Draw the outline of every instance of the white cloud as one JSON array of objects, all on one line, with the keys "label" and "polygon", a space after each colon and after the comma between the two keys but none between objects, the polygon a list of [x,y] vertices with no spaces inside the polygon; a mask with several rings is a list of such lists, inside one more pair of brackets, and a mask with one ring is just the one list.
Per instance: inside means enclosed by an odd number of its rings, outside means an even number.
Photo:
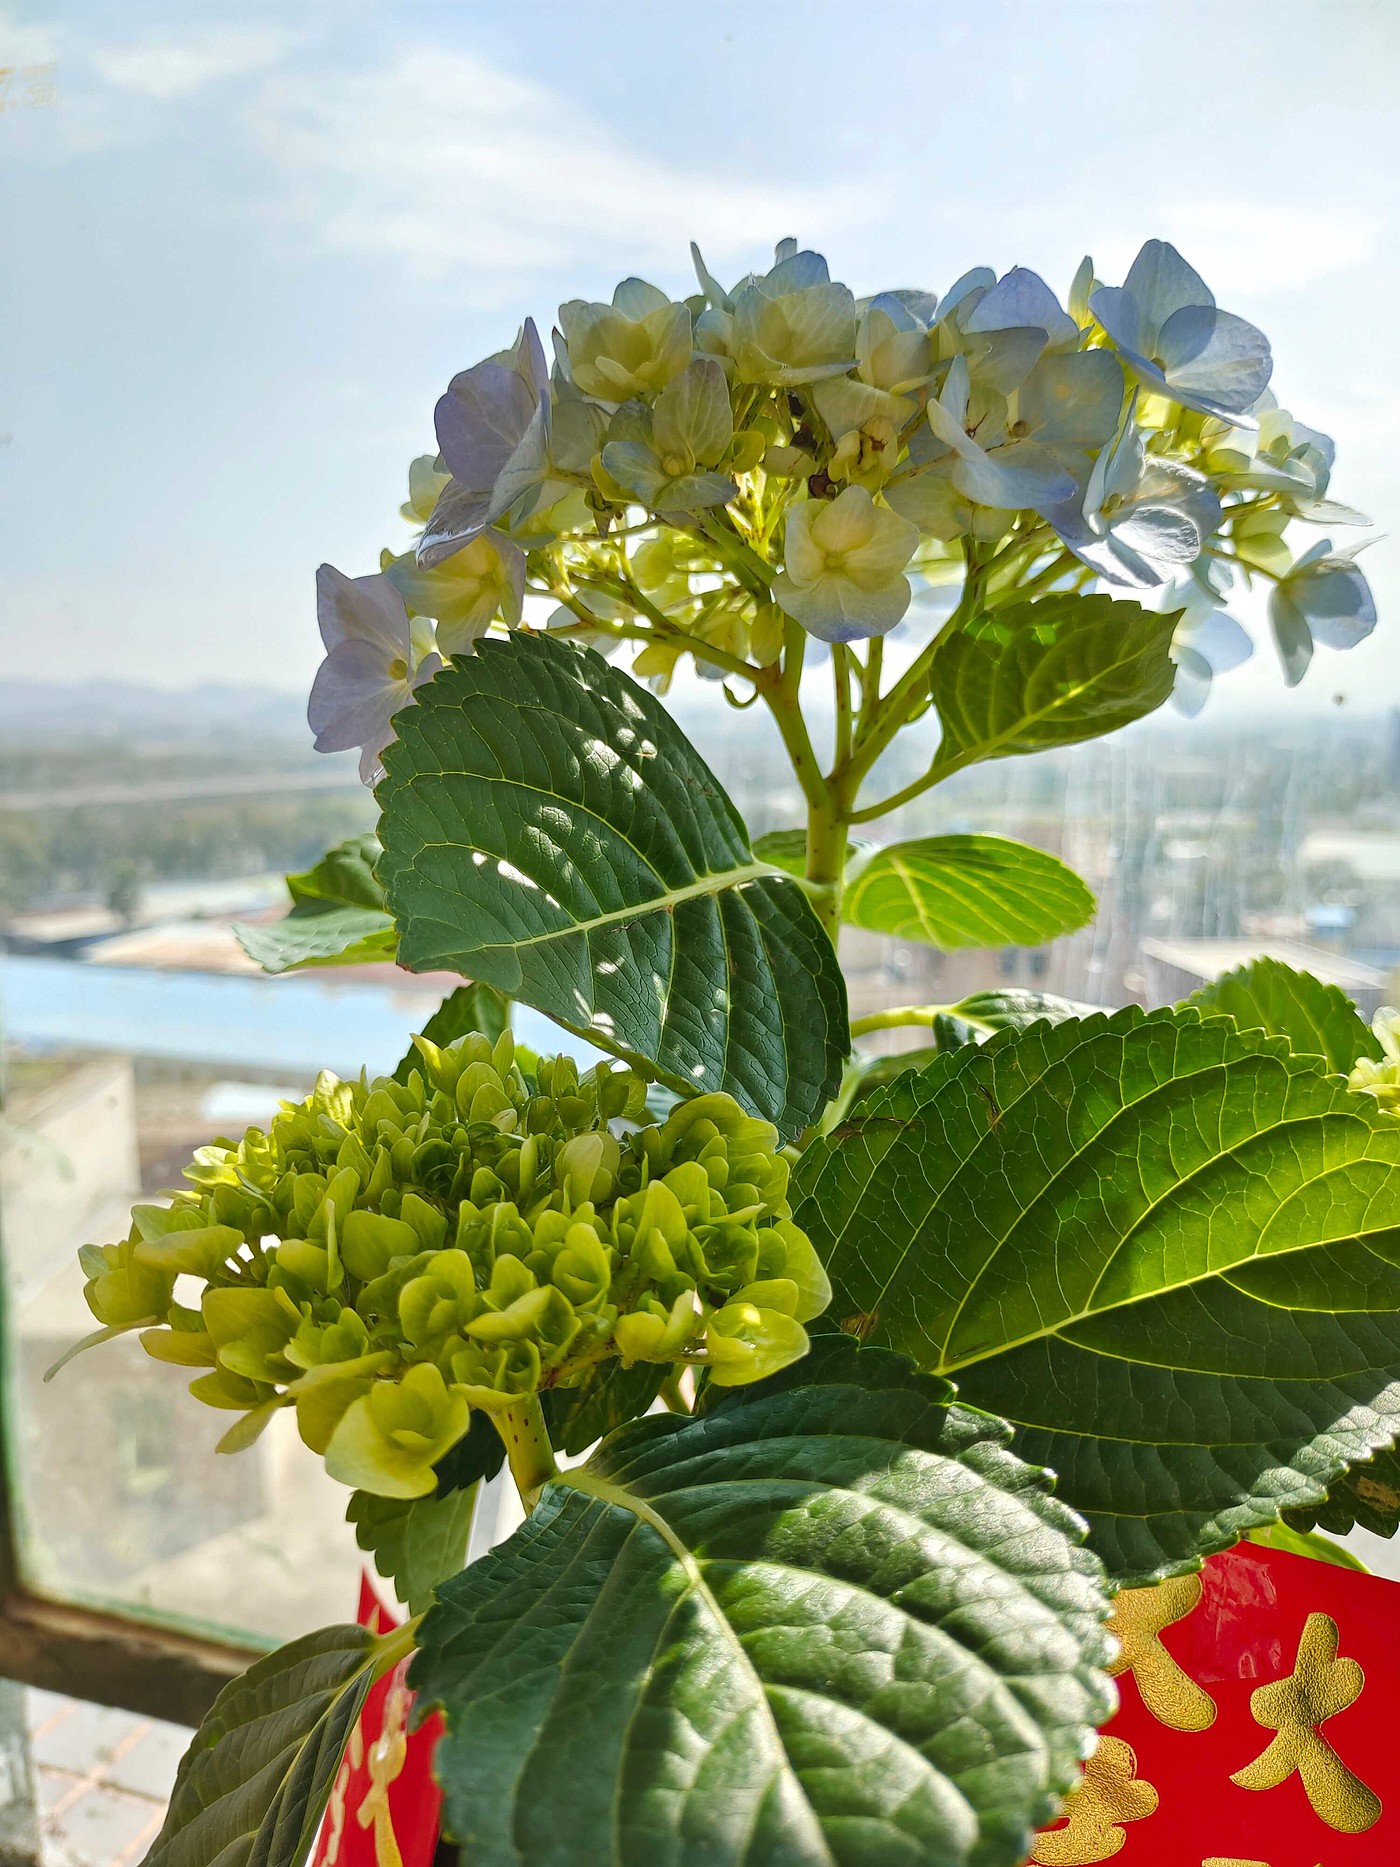
[{"label": "white cloud", "polygon": [[99,75],[111,86],[159,101],[169,101],[189,95],[214,80],[245,75],[274,65],[295,42],[290,34],[272,29],[230,26],[214,27],[180,35],[157,35],[125,46],[94,47],[91,56]]},{"label": "white cloud", "polygon": [[303,80],[286,75],[268,86],[257,121],[261,141],[293,182],[290,211],[310,223],[324,248],[394,258],[428,276],[467,271],[483,297],[495,298],[507,278],[568,265],[608,263],[674,269],[691,237],[717,259],[751,258],[787,233],[815,234],[856,219],[860,207],[853,191],[787,189],[730,179],[712,145],[692,170],[631,147],[599,121],[540,84],[504,73],[471,56],[409,50],[380,70]]},{"label": "white cloud", "polygon": [[[1306,287],[1333,273],[1373,260],[1385,226],[1379,216],[1338,203],[1272,202],[1218,200],[1162,201],[1140,212],[1141,225],[1177,246],[1228,307],[1232,296],[1262,295]],[[1143,235],[1102,242],[1101,276],[1115,276],[1114,267],[1129,263]]]}]

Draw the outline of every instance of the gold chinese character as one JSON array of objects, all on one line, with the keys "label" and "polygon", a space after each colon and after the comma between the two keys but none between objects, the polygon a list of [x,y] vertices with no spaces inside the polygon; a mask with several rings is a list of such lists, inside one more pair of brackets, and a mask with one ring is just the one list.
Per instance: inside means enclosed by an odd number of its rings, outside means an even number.
[{"label": "gold chinese character", "polygon": [[1210,1695],[1177,1664],[1160,1640],[1162,1630],[1184,1619],[1199,1603],[1202,1593],[1201,1576],[1193,1574],[1169,1579],[1156,1586],[1118,1592],[1107,1628],[1119,1638],[1122,1650],[1108,1670],[1114,1677],[1131,1671],[1147,1710],[1160,1722],[1175,1730],[1194,1732],[1207,1729],[1214,1721],[1218,1711]]},{"label": "gold chinese character", "polygon": [[339,1859],[346,1814],[346,1799],[352,1774],[363,1763],[363,1737],[359,1722],[352,1729],[348,1750],[342,1760],[332,1791],[327,1810],[326,1829],[325,1867],[334,1867]]},{"label": "gold chinese character", "polygon": [[1031,1860],[1043,1867],[1084,1867],[1113,1858],[1125,1844],[1127,1837],[1121,1824],[1151,1816],[1158,1806],[1158,1793],[1150,1783],[1136,1779],[1136,1758],[1131,1746],[1120,1740],[1104,1736],[1086,1765],[1080,1782],[1065,1799],[1064,1812],[1068,1819],[1066,1827],[1039,1834]]},{"label": "gold chinese character", "polygon": [[1249,1704],[1256,1722],[1278,1733],[1256,1761],[1232,1775],[1231,1781],[1249,1790],[1264,1790],[1280,1786],[1296,1770],[1314,1811],[1331,1827],[1343,1833],[1358,1834],[1372,1827],[1383,1811],[1379,1798],[1346,1767],[1316,1727],[1357,1701],[1366,1680],[1357,1661],[1337,1658],[1339,1635],[1335,1621],[1316,1611],[1307,1617],[1292,1675],[1255,1689]]},{"label": "gold chinese character", "polygon": [[390,1786],[402,1774],[407,1754],[407,1727],[411,1696],[406,1687],[396,1678],[388,1693],[380,1735],[368,1749],[368,1771],[371,1786],[355,1815],[362,1829],[373,1824],[376,1867],[404,1867],[393,1828],[388,1793]]}]

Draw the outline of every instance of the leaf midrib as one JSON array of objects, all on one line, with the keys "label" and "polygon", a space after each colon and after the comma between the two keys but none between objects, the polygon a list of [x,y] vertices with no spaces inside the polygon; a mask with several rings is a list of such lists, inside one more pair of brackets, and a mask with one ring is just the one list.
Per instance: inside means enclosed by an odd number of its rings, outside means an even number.
[{"label": "leaf midrib", "polygon": [[[1262,1257],[1283,1259],[1298,1251],[1321,1249],[1354,1239],[1365,1244],[1365,1235],[1352,1232],[1337,1238],[1319,1239],[1275,1252],[1252,1251],[1228,1264],[1171,1284],[1165,1284],[1115,1303],[1081,1310],[1012,1340],[995,1345],[973,1355],[952,1359],[948,1349],[962,1316],[974,1294],[1007,1248],[1007,1236],[1001,1236],[968,1284],[947,1325],[934,1371],[946,1375],[1060,1333],[1077,1324],[1199,1285]],[[1261,1138],[1262,1130],[1257,1130],[1200,1162],[1142,1209],[1102,1264],[1090,1295],[1096,1291],[1118,1256],[1157,1209],[1177,1195],[1197,1177]],[[1185,1073],[1152,1084],[1134,1101],[1124,1102],[1090,1139],[1096,1147],[1118,1122],[1134,1114],[1140,1121],[1142,1108],[1154,1098],[1214,1072],[1227,1074],[1233,1064],[1258,1061],[1254,1052],[1237,1057],[1219,1056]],[[1088,1151],[1082,1147],[1075,1151],[1014,1217],[1018,1227],[1038,1205],[1042,1205],[1054,1185]],[[1003,1116],[1044,1083],[1046,1076],[1067,1063],[1067,1052],[1027,1077],[1017,1097],[1003,1105]],[[992,1139],[991,1129],[961,1162],[929,1209],[930,1214],[946,1201],[981,1147]],[[1267,1133],[1277,1133],[1288,1127],[1314,1122],[1332,1113],[1343,1117],[1353,1113],[1342,1104],[1331,1110],[1302,1114],[1272,1124]],[[875,1307],[883,1305],[915,1248],[912,1238],[881,1286]],[[852,1208],[852,1219],[867,1191],[879,1162],[873,1165]],[[924,1119],[929,1104],[921,1104],[914,1119]],[[840,1236],[843,1240],[852,1227],[849,1219]]]},{"label": "leaf midrib", "polygon": [[816,1832],[820,1835],[831,1867],[838,1867],[819,1818],[790,1759],[773,1714],[765,1684],[706,1581],[700,1562],[673,1530],[662,1515],[634,1493],[589,1471],[585,1466],[563,1472],[553,1481],[632,1514],[660,1537],[680,1565],[690,1586],[690,1590],[704,1601],[714,1621],[738,1655],[757,1688],[757,1697],[783,1770],[808,1809]]},{"label": "leaf midrib", "polygon": [[[749,883],[782,873],[769,865],[756,861],[718,873],[708,872],[684,887],[667,889],[658,895],[583,919],[572,919],[566,926],[511,940],[480,943],[468,949],[472,955],[518,951],[524,948],[540,946],[576,935],[588,935],[601,928],[638,919],[657,912],[669,912],[686,901],[741,888]],[[453,852],[460,845],[423,843],[420,852]],[[482,851],[490,859],[517,867],[511,857],[492,856],[490,851]],[[544,885],[531,875],[530,881],[545,894]],[[416,857],[411,866],[418,868]]]},{"label": "leaf midrib", "polygon": [[[1298,1253],[1327,1249],[1353,1241],[1368,1249],[1367,1234],[1352,1231],[1265,1252],[1256,1248],[1235,1258],[1231,1263],[1109,1303],[1083,1309],[1018,1338],[958,1360],[949,1359],[947,1351],[958,1320],[972,1292],[1008,1245],[1004,1237],[972,1282],[944,1338],[944,1351],[934,1371],[945,1375],[1044,1338],[1056,1336],[1080,1323],[1091,1321],[1147,1301],[1155,1301],[1219,1278],[1227,1281],[1229,1272],[1261,1261],[1281,1261]],[[1265,1137],[1318,1118],[1298,1116],[1247,1136],[1241,1141],[1208,1157],[1145,1206],[1128,1230],[1119,1238],[1101,1267],[1090,1294],[1091,1301],[1115,1262],[1157,1210],[1172,1201],[1198,1177]],[[1339,1165],[1304,1182],[1310,1187],[1342,1169]],[[1025,1212],[1044,1202],[1041,1196]],[[1018,1225],[1026,1215],[1018,1214]]]},{"label": "leaf midrib", "polygon": [[[943,754],[947,739],[941,742],[934,759],[935,765],[947,764],[974,748],[980,751],[983,759],[996,756],[996,748],[1032,726],[1040,725],[1068,706],[1072,708],[1095,684],[1142,658],[1153,643],[1138,643],[1135,651],[1111,662],[1078,682],[1071,688],[1060,688],[1049,704],[1023,712],[1011,726],[989,737],[965,739],[944,758]],[[1043,664],[1035,671],[1043,672]]]}]

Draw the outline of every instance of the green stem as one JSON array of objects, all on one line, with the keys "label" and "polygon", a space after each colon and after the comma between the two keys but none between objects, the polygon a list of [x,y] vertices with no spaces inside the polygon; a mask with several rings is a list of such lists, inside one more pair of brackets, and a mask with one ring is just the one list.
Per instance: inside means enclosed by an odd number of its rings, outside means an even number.
[{"label": "green stem", "polygon": [[538,1395],[532,1394],[494,1415],[494,1422],[505,1446],[511,1473],[527,1512],[533,1510],[546,1483],[559,1475]]},{"label": "green stem", "polygon": [[832,647],[832,662],[835,687],[835,726],[834,759],[838,768],[848,760],[851,752],[852,732],[851,651],[841,643]]},{"label": "green stem", "polygon": [[940,1016],[955,1015],[967,1023],[989,1030],[995,1027],[969,1016],[954,1003],[937,1005],[897,1007],[869,1014],[852,1022],[850,1029],[853,1038],[888,1029],[916,1026],[932,1028]]},{"label": "green stem", "polygon": [[809,808],[816,808],[826,802],[826,787],[801,708],[799,694],[805,650],[805,633],[790,619],[785,619],[783,656],[768,668],[753,670],[751,677],[762,694],[778,729]]}]

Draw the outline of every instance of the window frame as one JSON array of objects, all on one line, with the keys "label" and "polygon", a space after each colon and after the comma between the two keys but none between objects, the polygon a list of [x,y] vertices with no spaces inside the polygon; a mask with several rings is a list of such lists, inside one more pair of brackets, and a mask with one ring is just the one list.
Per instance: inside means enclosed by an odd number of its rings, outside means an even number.
[{"label": "window frame", "polygon": [[[16,1400],[13,1370],[9,1366],[8,1296],[4,1273],[3,1185],[0,1181],[0,1676],[21,1684],[179,1724],[197,1725],[221,1689],[261,1656],[265,1651],[157,1625],[135,1616],[94,1609],[31,1590],[24,1580],[20,1529],[19,1478],[12,1421]],[[4,1074],[0,1066],[0,1111],[4,1106]]]}]

